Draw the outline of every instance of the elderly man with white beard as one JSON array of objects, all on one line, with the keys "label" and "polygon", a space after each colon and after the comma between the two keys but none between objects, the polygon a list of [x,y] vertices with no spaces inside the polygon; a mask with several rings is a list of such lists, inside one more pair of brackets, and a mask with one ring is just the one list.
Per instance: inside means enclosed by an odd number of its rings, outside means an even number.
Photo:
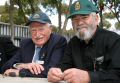
[{"label": "elderly man with white beard", "polygon": [[113,32],[105,30],[99,27],[99,20],[100,20],[98,12],[99,12],[97,8],[93,5],[93,3],[87,0],[78,0],[72,4],[70,8],[70,14],[67,18],[71,18],[73,27],[74,31],[75,29],[76,34],[69,42],[65,51],[65,53],[61,61],[57,67],[53,68],[50,69],[48,73],[48,81],[53,82],[58,82],[64,80],[68,82],[66,83],[120,83],[120,40],[120,36]]}]

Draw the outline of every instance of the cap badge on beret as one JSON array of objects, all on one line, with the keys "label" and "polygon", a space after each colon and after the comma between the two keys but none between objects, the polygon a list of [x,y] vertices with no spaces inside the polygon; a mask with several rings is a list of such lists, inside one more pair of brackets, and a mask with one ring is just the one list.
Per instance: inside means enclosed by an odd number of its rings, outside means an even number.
[{"label": "cap badge on beret", "polygon": [[40,18],[40,15],[38,14],[36,14],[32,17],[35,19]]},{"label": "cap badge on beret", "polygon": [[75,10],[79,10],[80,8],[80,2],[76,2],[75,5]]}]

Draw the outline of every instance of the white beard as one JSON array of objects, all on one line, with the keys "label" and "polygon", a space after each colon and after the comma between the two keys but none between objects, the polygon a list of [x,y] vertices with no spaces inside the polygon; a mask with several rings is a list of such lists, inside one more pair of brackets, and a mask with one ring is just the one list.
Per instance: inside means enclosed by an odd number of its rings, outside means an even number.
[{"label": "white beard", "polygon": [[85,32],[81,35],[79,31],[77,31],[76,35],[79,39],[83,40],[87,40],[92,38],[92,33],[89,31],[88,31]]},{"label": "white beard", "polygon": [[[87,28],[88,30],[82,33],[81,34],[80,28],[77,30],[76,35],[79,39],[83,40],[87,40],[91,39],[94,33],[94,28],[95,30],[94,25],[93,25],[91,26],[90,26]],[[79,25],[78,27],[80,27]]]}]

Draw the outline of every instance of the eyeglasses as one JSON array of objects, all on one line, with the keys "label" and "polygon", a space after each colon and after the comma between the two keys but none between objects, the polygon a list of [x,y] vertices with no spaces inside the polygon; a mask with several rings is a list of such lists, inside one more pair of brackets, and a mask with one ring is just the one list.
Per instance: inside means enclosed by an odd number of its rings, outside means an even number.
[{"label": "eyeglasses", "polygon": [[36,33],[37,31],[41,31],[45,29],[45,27],[31,27],[30,29],[31,33]]}]

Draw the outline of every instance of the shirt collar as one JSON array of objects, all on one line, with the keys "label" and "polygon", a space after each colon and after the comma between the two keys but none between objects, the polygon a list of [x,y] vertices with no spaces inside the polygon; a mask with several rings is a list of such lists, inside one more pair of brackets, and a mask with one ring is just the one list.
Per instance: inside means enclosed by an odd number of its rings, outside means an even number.
[{"label": "shirt collar", "polygon": [[43,46],[39,47],[36,45],[35,44],[35,48],[43,48],[41,47]]}]

